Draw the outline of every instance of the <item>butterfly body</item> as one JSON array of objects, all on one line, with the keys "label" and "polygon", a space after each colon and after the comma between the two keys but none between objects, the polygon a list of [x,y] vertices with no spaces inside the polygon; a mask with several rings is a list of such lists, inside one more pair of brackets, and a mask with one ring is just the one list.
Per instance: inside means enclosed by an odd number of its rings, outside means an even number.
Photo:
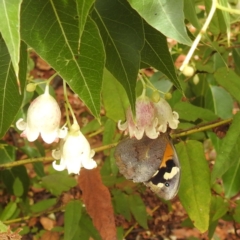
[{"label": "butterfly body", "polygon": [[168,134],[162,134],[156,139],[150,139],[145,136],[140,140],[128,138],[119,143],[120,144],[116,147],[115,154],[116,162],[118,166],[120,171],[127,179],[131,179],[135,182],[143,182],[147,186],[160,197],[168,200],[173,198],[177,193],[179,187],[180,177],[180,166],[178,158],[174,147]]}]

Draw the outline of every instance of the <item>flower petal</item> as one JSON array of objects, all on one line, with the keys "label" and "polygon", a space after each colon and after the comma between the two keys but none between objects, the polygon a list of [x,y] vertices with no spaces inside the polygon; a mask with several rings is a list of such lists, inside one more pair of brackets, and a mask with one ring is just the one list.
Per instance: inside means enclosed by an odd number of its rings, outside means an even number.
[{"label": "flower petal", "polygon": [[24,118],[20,118],[16,123],[16,127],[20,130],[22,131],[26,129],[27,125],[27,123],[22,119]]},{"label": "flower petal", "polygon": [[25,132],[26,134],[26,136],[29,142],[33,142],[34,141],[38,138],[39,134],[39,133],[38,129],[34,128],[30,129],[28,125]]},{"label": "flower petal", "polygon": [[57,138],[58,141],[58,135],[57,131],[53,131],[49,132],[42,131],[41,134],[41,136],[44,141],[45,142],[49,144],[53,143]]},{"label": "flower petal", "polygon": [[61,150],[59,149],[56,149],[52,150],[52,157],[55,159],[60,159],[61,157]]},{"label": "flower petal", "polygon": [[83,159],[82,162],[83,167],[87,169],[92,169],[97,167],[97,166],[96,162],[92,159]]},{"label": "flower petal", "polygon": [[60,171],[64,171],[62,170],[66,169],[66,167],[65,162],[61,160],[59,165],[58,163],[57,165],[56,161],[52,162],[52,165],[55,170]]}]

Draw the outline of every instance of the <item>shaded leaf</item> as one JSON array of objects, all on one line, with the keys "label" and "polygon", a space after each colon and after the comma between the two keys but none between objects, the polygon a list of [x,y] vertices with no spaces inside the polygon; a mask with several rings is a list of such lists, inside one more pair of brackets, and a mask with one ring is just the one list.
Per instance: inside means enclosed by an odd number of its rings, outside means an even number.
[{"label": "shaded leaf", "polygon": [[78,182],[79,186],[82,191],[82,198],[85,205],[88,213],[91,217],[94,225],[101,235],[102,239],[107,240],[113,240],[117,239],[116,234],[116,229],[113,210],[111,203],[111,197],[108,188],[103,185],[100,174],[99,170],[100,169],[96,168],[91,170],[83,169],[82,168],[81,173],[78,178]]},{"label": "shaded leaf", "polygon": [[233,121],[226,135],[221,142],[220,148],[220,151],[217,156],[216,161],[213,168],[211,176],[211,182],[213,183],[216,179],[220,177],[232,166],[236,165],[239,160],[240,152],[239,146],[240,144],[240,130],[239,126],[240,118],[240,112],[239,112],[233,117]]},{"label": "shaded leaf", "polygon": [[214,222],[218,220],[227,213],[228,209],[229,209],[228,204],[228,202],[220,196],[214,196],[213,194],[211,201],[211,207],[210,211],[211,221]]},{"label": "shaded leaf", "polygon": [[79,234],[77,238],[77,235],[73,236],[75,237],[74,240],[87,240],[91,239],[90,237],[95,240],[103,240],[100,236],[96,229],[93,225],[92,221],[89,216],[90,215],[84,214],[83,214],[80,220],[80,224],[79,225],[80,230],[78,234]]},{"label": "shaded leaf", "polygon": [[144,23],[145,39],[145,43],[143,48],[141,52],[141,61],[144,63],[157,69],[166,75],[169,79],[175,86],[177,88],[181,91],[182,91],[182,89],[178,78],[175,71],[175,67],[174,67],[172,58],[168,49],[167,41],[165,36],[145,22]]},{"label": "shaded leaf", "polygon": [[179,193],[179,197],[182,204],[187,212],[195,227],[199,229],[202,233],[208,229],[209,221],[209,216],[211,196],[210,187],[210,172],[205,158],[204,153],[203,147],[201,143],[196,141],[191,140],[186,142],[182,142],[176,145],[176,149],[181,163],[182,169],[182,173]]},{"label": "shaded leaf", "polygon": [[[105,108],[107,117],[117,122],[120,120],[124,120],[125,118],[125,113],[128,106],[129,108],[129,103],[126,92],[125,91],[123,87],[112,75],[109,71],[105,70],[104,72],[103,87],[102,92],[103,104]],[[110,93],[114,93],[115,94],[110,94]]]},{"label": "shaded leaf", "polygon": [[[0,119],[0,137],[1,139],[12,123],[17,113],[20,108],[23,98],[23,94],[20,95],[19,91],[19,87],[17,83],[17,79],[14,71],[9,53],[6,45],[3,39],[0,34],[0,80],[1,78],[0,85],[0,114],[1,112]],[[26,65],[27,59],[26,50],[26,46],[23,44],[21,48],[21,55],[20,68],[19,77],[21,84],[21,92],[23,89],[25,84],[26,78]]]},{"label": "shaded leaf", "polygon": [[174,111],[178,112],[179,116],[179,118],[184,120],[191,121],[196,121],[197,119],[201,119],[207,121],[212,121],[217,119],[218,117],[211,111],[210,110],[195,106],[189,103],[185,102],[179,102],[174,105]]},{"label": "shaded leaf", "polygon": [[239,95],[240,89],[240,78],[234,71],[229,69],[225,67],[219,69],[215,72],[214,76],[217,82],[224,88],[239,102],[240,102],[240,93]]},{"label": "shaded leaf", "polygon": [[184,13],[186,18],[195,28],[199,29],[200,27],[200,26],[197,16],[195,8],[195,1],[189,0],[184,0]]},{"label": "shaded leaf", "polygon": [[23,185],[20,179],[18,178],[19,177],[15,178],[13,185],[13,191],[15,196],[19,197],[23,195],[24,191]]},{"label": "shaded leaf", "polygon": [[17,210],[17,206],[16,202],[9,202],[5,208],[4,209],[0,216],[0,220],[3,221],[10,219],[13,215],[16,210]]},{"label": "shaded leaf", "polygon": [[[30,46],[63,77],[73,90],[84,102],[91,111],[94,116],[98,118],[100,109],[100,96],[105,56],[102,41],[95,23],[89,18],[88,18],[80,40],[78,20],[75,16],[77,16],[76,4],[74,0],[65,1],[53,0],[31,0],[29,1],[24,1],[22,5],[21,18],[21,35],[25,42]],[[79,49],[79,40],[81,44]]]},{"label": "shaded leaf", "polygon": [[35,213],[37,212],[41,212],[46,210],[53,206],[55,203],[56,205],[56,201],[57,199],[55,198],[52,198],[48,199],[42,200],[38,202],[31,206],[31,211]]},{"label": "shaded leaf", "polygon": [[172,0],[164,1],[154,0],[150,1],[138,0],[139,1],[132,0],[128,0],[131,5],[149,24],[168,37],[176,40],[180,43],[186,44],[187,45],[191,45],[191,41],[187,34],[184,22],[183,5],[183,0],[177,0],[179,1]]},{"label": "shaded leaf", "polygon": [[128,203],[128,196],[124,193],[121,191],[117,189],[113,189],[112,192],[113,196],[113,200],[116,212],[119,214],[123,215],[126,220],[130,221],[131,218],[130,207]]},{"label": "shaded leaf", "polygon": [[6,188],[9,193],[14,194],[14,183],[16,178],[19,178],[20,182],[21,181],[23,188],[23,195],[25,196],[27,195],[30,182],[29,177],[26,170],[25,166],[15,166],[17,167],[12,167],[10,170],[6,169],[2,171],[1,172],[1,179]]},{"label": "shaded leaf", "polygon": [[240,190],[240,157],[239,155],[235,162],[235,164],[230,167],[222,177],[223,181],[223,184],[225,192],[225,197],[230,198],[237,194]]},{"label": "shaded leaf", "polygon": [[[227,119],[232,117],[233,101],[233,100],[230,94],[224,89],[220,87],[216,86],[210,86],[209,88],[209,92],[207,92],[208,96],[206,96],[205,107],[211,110],[218,116],[223,119]],[[224,98],[224,102],[223,100]]]},{"label": "shaded leaf", "polygon": [[146,206],[145,205],[143,201],[139,195],[129,195],[128,200],[130,209],[135,219],[143,228],[148,229],[147,218]]},{"label": "shaded leaf", "polygon": [[240,202],[238,199],[236,202],[237,204],[236,209],[235,207],[233,216],[234,220],[238,223],[240,223]]},{"label": "shaded leaf", "polygon": [[0,143],[1,144],[3,145],[0,148],[0,164],[8,163],[9,162],[13,162],[16,158],[16,149],[12,146],[4,143]]},{"label": "shaded leaf", "polygon": [[16,80],[18,81],[19,68],[20,52],[20,9],[22,1],[23,0],[1,0],[0,3],[0,31],[5,42],[7,46],[9,54],[10,54],[11,60],[17,79]]},{"label": "shaded leaf", "polygon": [[75,186],[76,186],[76,180],[71,177],[65,171],[63,172],[59,172],[48,175],[43,177],[42,180],[42,186],[44,187],[52,193],[52,194],[57,196],[61,194],[62,192],[67,191],[71,188]]},{"label": "shaded leaf", "polygon": [[104,44],[107,58],[106,61],[106,67],[123,86],[128,96],[131,105],[134,110],[136,94],[135,93],[136,81],[141,61],[140,52],[144,44],[144,35],[142,21],[138,14],[131,8],[127,1],[109,0],[101,1],[103,0],[97,0],[95,4],[95,10],[93,13],[93,19],[97,24],[101,34]]},{"label": "shaded leaf", "polygon": [[80,201],[78,200],[74,200],[76,201],[71,201],[67,204],[66,209],[64,215],[64,240],[72,240],[79,226],[79,222],[81,218],[82,205]]}]

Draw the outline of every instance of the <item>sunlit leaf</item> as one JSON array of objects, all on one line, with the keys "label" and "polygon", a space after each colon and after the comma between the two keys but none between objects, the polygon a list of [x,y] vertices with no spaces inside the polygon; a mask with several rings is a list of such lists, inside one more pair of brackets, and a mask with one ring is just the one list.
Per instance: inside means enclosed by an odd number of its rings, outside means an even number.
[{"label": "sunlit leaf", "polygon": [[[0,80],[1,78],[0,85],[0,139],[4,135],[12,123],[12,122],[17,114],[18,110],[20,109],[23,98],[23,94],[20,95],[19,91],[19,87],[17,83],[17,78],[12,65],[11,58],[8,51],[7,47],[2,37],[0,35]],[[26,65],[27,59],[26,50],[26,46],[23,44],[21,48],[21,56],[19,77],[21,84],[21,92],[22,92],[25,84],[26,78]]]},{"label": "sunlit leaf", "polygon": [[95,23],[94,23],[89,16],[80,40],[79,31],[80,33],[77,14],[76,4],[74,0],[67,1],[51,0],[32,0],[28,1],[24,1],[22,5],[21,18],[21,35],[25,42],[30,46],[47,62],[53,67],[70,86],[75,93],[81,98],[91,111],[94,116],[98,118],[100,110],[100,96],[105,57],[102,41]]},{"label": "sunlit leaf", "polygon": [[199,229],[201,232],[205,232],[208,228],[209,222],[209,216],[211,196],[210,185],[210,171],[204,155],[204,150],[202,145],[203,144],[197,141],[191,140],[186,142],[182,142],[176,145],[177,152],[181,163],[182,169],[181,181],[179,193],[180,200],[182,204],[187,212],[195,227]]},{"label": "sunlit leaf", "polygon": [[14,70],[17,77],[17,82],[18,80],[19,69],[20,51],[20,11],[22,0],[1,0],[0,3],[0,31],[5,42],[7,46],[11,59]]},{"label": "sunlit leaf", "polygon": [[221,142],[220,151],[218,155],[217,156],[216,161],[213,168],[211,178],[212,183],[218,178],[222,176],[231,166],[236,165],[239,160],[240,152],[239,146],[240,144],[240,130],[239,126],[240,118],[240,114],[239,112],[234,116],[233,121],[226,135]]},{"label": "sunlit leaf", "polygon": [[174,39],[183,44],[190,45],[191,41],[187,34],[184,22],[183,5],[183,0],[177,0],[179,1],[172,0],[164,1],[154,0],[150,1],[138,0],[139,1],[132,0],[128,0],[132,7],[152,26],[161,32],[166,36],[170,38]]},{"label": "sunlit leaf", "polygon": [[140,196],[136,195],[130,195],[128,198],[129,206],[132,213],[134,217],[139,224],[146,229],[148,228],[147,221],[147,217],[146,208],[143,202],[143,201]]},{"label": "sunlit leaf", "polygon": [[64,215],[64,223],[65,221],[64,228],[64,240],[72,240],[76,232],[77,228],[79,228],[79,222],[81,218],[81,214],[82,208],[81,202],[78,200],[74,200],[76,201],[71,201],[67,204],[66,209]]}]

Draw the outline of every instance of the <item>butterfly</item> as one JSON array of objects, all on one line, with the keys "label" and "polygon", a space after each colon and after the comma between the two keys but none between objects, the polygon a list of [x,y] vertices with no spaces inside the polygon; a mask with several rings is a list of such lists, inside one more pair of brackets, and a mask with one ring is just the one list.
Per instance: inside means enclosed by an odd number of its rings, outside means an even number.
[{"label": "butterfly", "polygon": [[162,133],[155,139],[151,139],[145,136],[140,140],[133,138],[128,138],[121,141],[117,146],[115,152],[116,164],[118,165],[120,173],[124,175],[125,178],[133,180],[133,182],[142,182],[154,192],[161,198],[168,200],[172,199],[177,193],[179,188],[181,169],[178,157],[175,149],[170,137],[167,133]]}]

